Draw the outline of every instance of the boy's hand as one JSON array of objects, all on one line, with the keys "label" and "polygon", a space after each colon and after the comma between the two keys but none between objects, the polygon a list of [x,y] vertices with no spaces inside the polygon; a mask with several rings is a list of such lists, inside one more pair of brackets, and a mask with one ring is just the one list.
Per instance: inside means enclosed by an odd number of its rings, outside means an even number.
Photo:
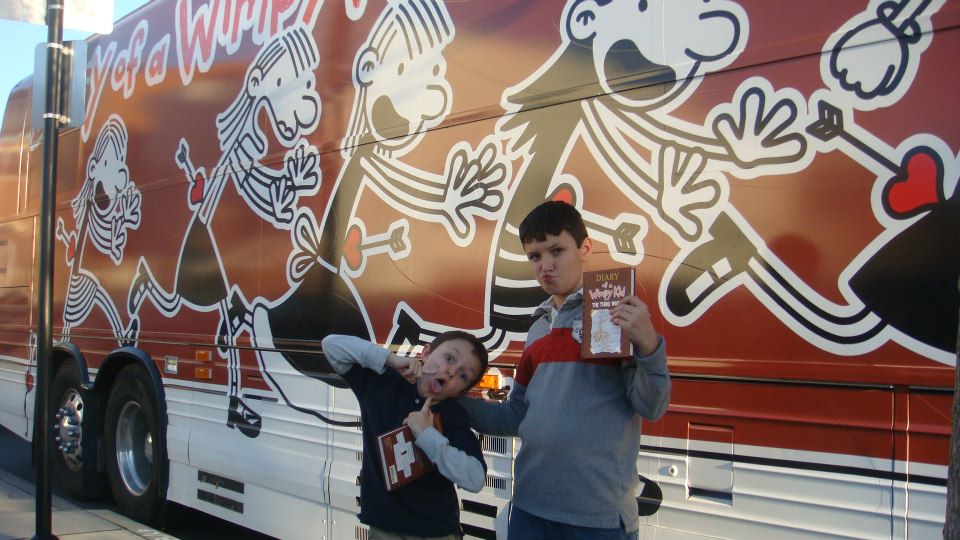
[{"label": "boy's hand", "polygon": [[641,356],[646,356],[653,353],[659,345],[659,339],[656,331],[653,326],[648,306],[637,297],[632,295],[619,301],[617,305],[611,309],[611,321],[627,333]]},{"label": "boy's hand", "polygon": [[391,353],[388,356],[386,363],[387,366],[395,370],[406,380],[411,383],[415,383],[420,374],[422,367],[422,360],[418,358],[402,357]]},{"label": "boy's hand", "polygon": [[425,402],[421,410],[411,412],[402,424],[409,426],[415,437],[419,437],[422,432],[429,427],[433,426],[434,416],[430,408],[432,401],[432,397],[428,397]]}]

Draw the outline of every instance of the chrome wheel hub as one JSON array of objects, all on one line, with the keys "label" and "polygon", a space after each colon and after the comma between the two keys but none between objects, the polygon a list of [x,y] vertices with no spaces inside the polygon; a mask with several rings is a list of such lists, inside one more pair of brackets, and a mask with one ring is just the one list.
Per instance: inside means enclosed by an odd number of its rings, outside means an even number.
[{"label": "chrome wheel hub", "polygon": [[153,439],[144,412],[138,403],[131,401],[123,406],[117,419],[116,432],[116,455],[119,473],[124,484],[129,492],[137,496],[143,495],[150,484],[153,458]]},{"label": "chrome wheel hub", "polygon": [[74,471],[80,470],[82,463],[82,451],[81,447],[82,437],[82,419],[84,406],[83,401],[76,389],[69,389],[64,395],[61,401],[61,405],[55,416],[55,421],[53,425],[55,436],[54,440],[60,453],[68,467]]}]

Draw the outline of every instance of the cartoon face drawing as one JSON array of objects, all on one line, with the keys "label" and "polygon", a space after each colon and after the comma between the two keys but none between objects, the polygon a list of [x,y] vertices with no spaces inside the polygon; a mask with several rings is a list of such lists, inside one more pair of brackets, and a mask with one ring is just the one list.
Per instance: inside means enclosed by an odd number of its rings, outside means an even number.
[{"label": "cartoon face drawing", "polygon": [[84,267],[83,254],[87,237],[98,251],[110,257],[114,264],[119,264],[123,257],[129,230],[138,229],[140,224],[140,193],[131,179],[126,161],[128,134],[122,118],[111,114],[101,129],[87,163],[86,178],[82,187],[71,203],[75,222],[72,231],[68,229],[62,218],[58,219],[56,235],[66,248],[66,260],[70,270],[70,275],[63,316],[63,332],[68,340],[70,329],[82,323],[97,305],[102,310],[121,346],[134,338],[138,330],[139,320],[135,315],[125,324],[113,300],[94,273]]},{"label": "cartoon face drawing", "polygon": [[[116,264],[121,260],[126,239],[127,227],[136,228],[139,223],[139,193],[130,180],[129,170],[126,163],[127,145],[127,132],[118,117],[111,117],[102,127],[87,165],[87,184],[73,203],[74,215],[78,224],[89,219],[90,237],[95,247],[101,252],[110,256]],[[89,216],[85,207],[87,197],[92,197]]]},{"label": "cartoon face drawing", "polygon": [[[446,77],[446,63],[441,51],[452,37],[453,27],[446,24],[447,17],[441,17],[435,4],[418,6],[412,3],[394,5],[383,19],[383,23],[371,36],[367,45],[357,57],[354,75],[363,100],[356,105],[363,110],[358,113],[366,118],[373,136],[386,149],[395,150],[412,145],[417,134],[439,125],[450,110],[452,92]],[[429,11],[411,19],[404,15],[411,10]]]},{"label": "cartoon face drawing", "polygon": [[[567,35],[575,43],[592,46],[593,61],[603,89],[625,104],[638,107],[650,106],[671,92],[673,87],[702,72],[703,63],[729,58],[741,40],[741,28],[734,10],[738,7],[727,2],[709,2],[705,0],[673,0],[669,2],[652,0],[576,0],[567,11],[566,26]],[[620,92],[634,86],[637,75],[649,82],[652,76],[667,84],[657,85],[644,84],[642,88],[624,94]]]},{"label": "cartoon face drawing", "polygon": [[310,131],[316,124],[320,115],[321,101],[316,89],[316,78],[313,69],[316,59],[304,59],[300,53],[304,51],[316,53],[315,47],[296,42],[308,39],[303,33],[290,32],[282,37],[283,47],[278,49],[251,68],[247,81],[247,91],[256,101],[258,107],[264,107],[269,115],[276,136],[286,145],[290,145],[300,138],[305,131]]},{"label": "cartoon face drawing", "polygon": [[120,194],[129,187],[129,172],[125,160],[125,148],[121,148],[118,141],[113,138],[108,139],[101,139],[102,143],[96,149],[88,164],[88,180],[94,183],[94,199],[95,217],[105,222],[109,222],[121,212],[120,203]]}]

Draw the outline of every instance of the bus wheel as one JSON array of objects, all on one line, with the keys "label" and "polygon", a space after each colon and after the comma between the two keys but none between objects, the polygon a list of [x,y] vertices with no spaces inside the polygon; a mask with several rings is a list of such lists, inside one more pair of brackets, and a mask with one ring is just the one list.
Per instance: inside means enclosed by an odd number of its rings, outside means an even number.
[{"label": "bus wheel", "polygon": [[159,425],[157,400],[144,367],[135,364],[122,368],[108,398],[105,416],[105,436],[108,480],[115,502],[122,513],[140,522],[156,525],[162,520],[165,503],[167,468],[165,434]]},{"label": "bus wheel", "polygon": [[51,387],[52,411],[54,415],[51,420],[54,436],[50,438],[51,449],[50,454],[53,478],[68,495],[79,498],[83,496],[82,484],[83,480],[83,425],[85,406],[81,391],[81,380],[78,366],[73,361],[65,361],[56,372]]}]

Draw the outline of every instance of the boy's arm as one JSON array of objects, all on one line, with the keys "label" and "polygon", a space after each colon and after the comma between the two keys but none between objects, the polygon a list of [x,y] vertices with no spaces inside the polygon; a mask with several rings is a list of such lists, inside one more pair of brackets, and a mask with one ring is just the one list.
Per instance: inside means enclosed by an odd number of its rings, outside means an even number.
[{"label": "boy's arm", "polygon": [[328,361],[336,372],[342,375],[346,373],[356,364],[379,373],[383,373],[387,363],[387,359],[390,353],[385,349],[367,340],[353,336],[332,334],[323,338],[321,345]]},{"label": "boy's arm", "polygon": [[[433,399],[428,397],[420,411],[413,411],[403,422],[409,426],[415,437],[415,444],[422,449],[429,459],[438,466],[439,470],[445,477],[468,491],[475,493],[481,490],[485,482],[485,465],[482,461],[482,452],[476,437],[463,422],[456,422],[446,427],[447,438],[434,428],[434,414],[430,407]],[[463,449],[471,449],[477,456],[471,455]]]},{"label": "boy's arm", "polygon": [[657,348],[649,355],[641,355],[638,349],[631,359],[624,362],[620,369],[627,390],[627,396],[636,412],[648,420],[653,421],[658,419],[665,413],[669,403],[671,391],[671,384],[668,371],[665,350],[665,340],[659,336]]},{"label": "boy's arm", "polygon": [[[477,493],[484,487],[486,473],[484,464],[478,459],[452,445],[448,439],[431,426],[422,432],[416,437],[415,444],[422,449],[429,459],[437,465],[441,474],[462,488],[473,493]],[[470,438],[475,436],[469,433]]]},{"label": "boy's arm", "polygon": [[527,386],[515,382],[506,401],[501,403],[490,402],[481,398],[463,397],[458,398],[458,403],[467,411],[471,426],[475,429],[485,434],[505,436],[517,436],[520,424],[525,416],[528,406],[525,395]]},{"label": "boy's arm", "polygon": [[648,420],[654,421],[663,415],[669,403],[671,386],[666,359],[664,338],[658,335],[653,325],[648,307],[645,303],[635,296],[631,295],[621,300],[611,311],[611,321],[627,332],[634,347],[633,357],[621,366],[621,373],[627,389],[627,396],[636,412]]},{"label": "boy's arm", "polygon": [[379,346],[367,340],[353,336],[332,334],[325,337],[321,343],[322,347],[327,359],[336,372],[341,375],[345,374],[355,365],[372,370],[379,374],[384,373],[386,366],[394,369],[410,382],[414,382],[418,373],[419,365],[408,358],[398,356]]}]

